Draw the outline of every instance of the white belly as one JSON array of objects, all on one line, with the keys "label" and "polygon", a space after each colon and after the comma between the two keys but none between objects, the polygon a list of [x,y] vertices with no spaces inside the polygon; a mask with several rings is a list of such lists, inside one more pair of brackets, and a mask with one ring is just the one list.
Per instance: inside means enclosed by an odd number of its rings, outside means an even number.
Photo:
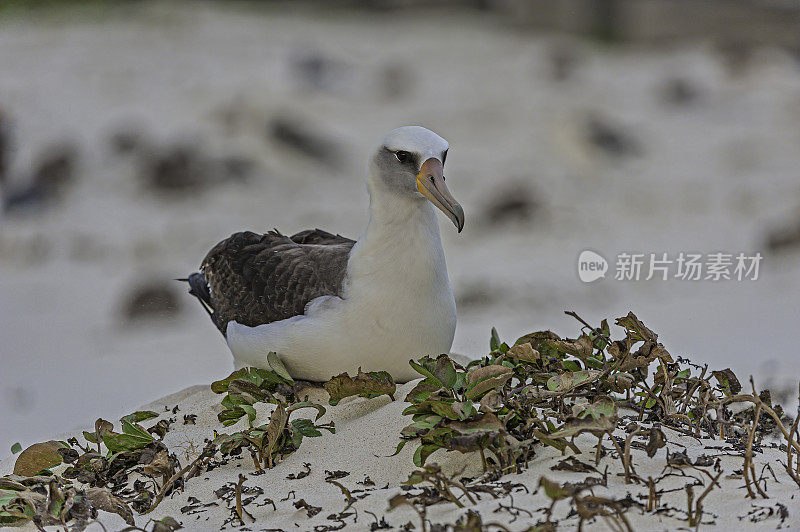
[{"label": "white belly", "polygon": [[453,340],[456,323],[456,311],[452,293],[448,284],[445,289],[432,293],[423,294],[412,289],[390,294],[374,294],[370,297],[343,300],[337,297],[327,297],[314,300],[305,315],[255,327],[248,327],[232,321],[227,327],[227,337],[237,368],[245,366],[265,367],[267,352],[276,351],[294,378],[321,382],[345,371],[354,377],[359,367],[364,371],[388,371],[400,383],[420,377],[407,362],[426,355],[435,356],[442,353],[449,353]]}]

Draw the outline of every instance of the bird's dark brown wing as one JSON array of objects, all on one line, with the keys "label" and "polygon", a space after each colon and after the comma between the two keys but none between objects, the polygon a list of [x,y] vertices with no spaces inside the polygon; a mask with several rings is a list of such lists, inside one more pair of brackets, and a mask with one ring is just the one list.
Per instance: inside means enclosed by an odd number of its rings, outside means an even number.
[{"label": "bird's dark brown wing", "polygon": [[289,237],[274,231],[261,235],[250,232],[236,233],[219,243],[208,253],[201,266],[201,272],[190,276],[190,292],[197,296],[209,311],[216,326],[224,335],[228,322],[234,320],[246,326],[255,326],[285,319],[303,314],[307,303],[318,297],[328,295],[340,295],[346,272],[348,258],[355,241],[317,229],[305,231]]},{"label": "bird's dark brown wing", "polygon": [[296,233],[290,237],[292,241],[301,244],[323,244],[327,245],[342,244],[350,244],[350,248],[356,242],[351,239],[338,235],[333,234],[320,229],[311,229]]}]

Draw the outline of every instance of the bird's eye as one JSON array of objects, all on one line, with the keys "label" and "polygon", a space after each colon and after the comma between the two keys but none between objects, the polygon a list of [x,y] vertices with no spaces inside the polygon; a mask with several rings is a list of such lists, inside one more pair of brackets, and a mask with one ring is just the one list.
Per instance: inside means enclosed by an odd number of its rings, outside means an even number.
[{"label": "bird's eye", "polygon": [[395,155],[398,161],[402,163],[405,163],[411,160],[411,155],[409,152],[400,150],[400,151],[395,152]]},{"label": "bird's eye", "polygon": [[442,155],[442,162],[443,166],[445,164],[448,152],[448,150],[445,150]]}]

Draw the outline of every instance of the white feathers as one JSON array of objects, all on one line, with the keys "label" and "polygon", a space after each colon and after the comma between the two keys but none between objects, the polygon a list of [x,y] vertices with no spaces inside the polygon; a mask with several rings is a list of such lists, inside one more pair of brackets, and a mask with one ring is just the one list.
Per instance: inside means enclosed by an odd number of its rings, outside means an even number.
[{"label": "white feathers", "polygon": [[384,146],[393,151],[402,150],[417,153],[423,156],[422,160],[432,157],[439,158],[449,147],[448,142],[444,139],[432,131],[420,126],[405,126],[393,130],[386,134],[381,140],[380,147]]}]

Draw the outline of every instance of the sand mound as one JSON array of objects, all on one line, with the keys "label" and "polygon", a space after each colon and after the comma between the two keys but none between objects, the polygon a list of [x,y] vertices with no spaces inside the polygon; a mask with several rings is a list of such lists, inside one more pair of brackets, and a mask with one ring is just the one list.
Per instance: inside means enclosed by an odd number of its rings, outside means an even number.
[{"label": "sand mound", "polygon": [[[660,530],[687,526],[687,485],[693,493],[693,506],[722,469],[716,486],[702,499],[702,523],[732,530],[800,527],[800,514],[796,510],[797,485],[790,479],[781,463],[787,453],[764,442],[753,460],[769,499],[747,499],[741,474],[742,454],[734,445],[718,440],[699,440],[663,427],[668,443],[649,459],[644,448],[646,435],[631,437],[630,455],[640,478],[659,478],[657,512],[646,512],[648,484],[625,483],[623,467],[607,442],[607,453],[592,472],[596,439],[588,435],[577,437],[576,444],[583,452],[577,456],[567,448],[566,457],[551,447],[537,446],[536,455],[522,473],[480,479],[483,470],[477,453],[435,452],[427,461],[441,465],[444,476],[467,477],[464,486],[481,486],[470,494],[474,504],[456,488],[451,488],[462,506],[446,501],[426,507],[426,529],[435,530],[439,524],[468,524],[466,513],[476,511],[485,527],[491,522],[511,530],[523,530],[543,521],[551,501],[545,489],[539,488],[541,476],[559,483],[598,483],[579,494],[584,505],[591,503],[590,495],[616,501],[615,506],[627,509],[624,520],[635,530]],[[249,454],[213,462],[210,470],[186,481],[185,486],[165,498],[151,514],[135,516],[137,526],[148,527],[149,520],[172,516],[189,529],[214,529],[241,525],[236,516],[235,485],[243,474],[242,493],[243,506],[256,522],[245,515],[245,524],[249,529],[320,530],[371,530],[406,527],[420,530],[420,517],[411,506],[401,505],[389,512],[390,499],[399,494],[426,496],[420,483],[411,488],[401,486],[415,470],[412,444],[393,457],[401,429],[408,423],[403,398],[419,381],[398,386],[395,401],[385,396],[372,399],[350,398],[330,408],[320,422],[335,422],[336,433],[303,440],[302,447],[269,470],[256,474]],[[191,387],[142,407],[160,414],[146,423],[147,427],[165,419],[176,419],[162,440],[184,465],[197,456],[214,430],[228,433],[246,428],[246,418],[226,428],[217,420],[221,398],[206,385]],[[552,518],[562,530],[577,527],[580,517],[573,511],[576,501],[565,495],[565,500],[556,502]],[[99,519],[110,531],[126,526],[117,514],[100,512]],[[274,405],[259,402],[255,424],[266,423]],[[608,517],[599,516],[583,525],[601,530],[611,526]],[[323,390],[311,389],[308,398],[327,405],[327,396]],[[13,472],[14,458],[0,462],[0,475]],[[678,466],[682,452],[693,466]],[[625,430],[615,431],[624,446]],[[672,457],[673,466],[667,466],[667,450]],[[585,469],[589,472],[574,472],[567,469]],[[325,479],[337,481],[344,489]]]}]

